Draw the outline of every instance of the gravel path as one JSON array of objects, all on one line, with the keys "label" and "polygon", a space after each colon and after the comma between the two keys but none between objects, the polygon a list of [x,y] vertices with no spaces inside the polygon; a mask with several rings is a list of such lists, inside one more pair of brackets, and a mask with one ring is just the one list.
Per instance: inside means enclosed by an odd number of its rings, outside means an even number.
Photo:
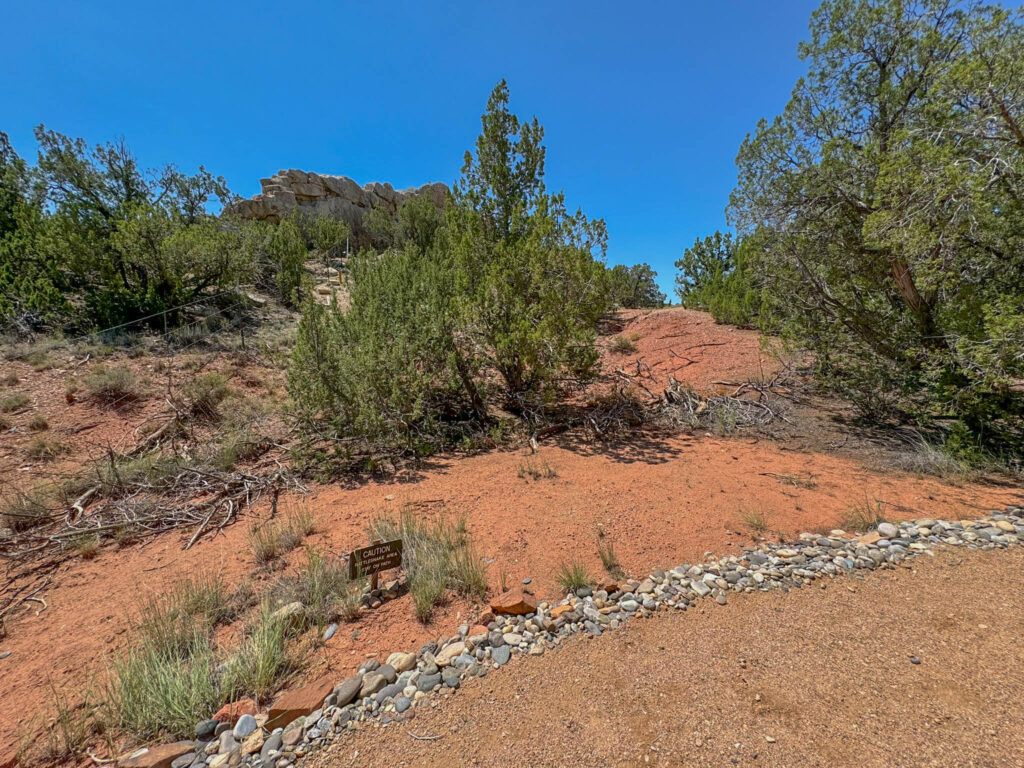
[{"label": "gravel path", "polygon": [[515,657],[507,669],[466,683],[406,723],[363,728],[302,764],[311,768],[334,766],[538,766],[542,765],[673,766],[1024,766],[1024,549],[993,552],[941,551],[933,558],[918,558],[904,568],[856,575],[799,590],[732,597],[724,608],[705,600],[689,611],[663,611],[596,639],[577,637],[541,657]]}]

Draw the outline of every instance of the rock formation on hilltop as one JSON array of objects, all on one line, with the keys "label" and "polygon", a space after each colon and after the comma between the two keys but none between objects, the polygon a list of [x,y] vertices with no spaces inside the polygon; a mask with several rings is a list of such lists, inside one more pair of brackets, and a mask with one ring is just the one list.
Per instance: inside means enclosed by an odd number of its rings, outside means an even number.
[{"label": "rock formation on hilltop", "polygon": [[276,175],[260,180],[262,192],[253,197],[230,204],[224,213],[252,219],[277,222],[286,217],[296,209],[318,216],[328,216],[346,221],[353,230],[353,247],[368,245],[371,238],[362,225],[363,216],[371,209],[380,208],[392,216],[396,215],[399,207],[407,199],[422,194],[428,194],[438,207],[443,206],[448,189],[445,184],[437,182],[403,190],[396,190],[388,183],[372,182],[362,187],[350,178],[338,175],[325,175],[293,169],[279,171]]}]

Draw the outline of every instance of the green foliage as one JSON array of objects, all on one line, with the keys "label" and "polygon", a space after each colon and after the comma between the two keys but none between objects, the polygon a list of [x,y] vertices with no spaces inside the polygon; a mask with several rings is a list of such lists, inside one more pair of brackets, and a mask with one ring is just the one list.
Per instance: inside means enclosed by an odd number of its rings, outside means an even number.
[{"label": "green foliage", "polygon": [[185,388],[185,393],[190,403],[190,409],[193,416],[209,420],[216,420],[219,416],[219,409],[220,405],[229,393],[229,389],[226,377],[220,373],[210,372],[190,381]]},{"label": "green foliage", "polygon": [[459,442],[468,435],[484,433],[491,420],[489,405],[493,401],[528,419],[541,419],[545,408],[565,388],[588,381],[595,371],[594,325],[608,306],[602,259],[606,240],[604,223],[566,212],[563,196],[544,192],[542,130],[536,120],[523,125],[507,110],[508,94],[504,81],[492,93],[475,154],[467,153],[462,179],[442,214],[426,194],[405,202],[394,223],[379,215],[369,221],[377,236],[389,248],[382,254],[363,252],[351,261],[347,281],[350,309],[305,302],[289,374],[289,392],[309,432],[346,438],[361,437],[374,449],[420,456]]},{"label": "green foliage", "polygon": [[660,290],[656,282],[657,274],[646,262],[632,266],[618,265],[607,269],[609,301],[612,305],[624,308],[658,308],[664,305],[666,297]]},{"label": "green foliage", "polygon": [[756,235],[759,245],[750,258],[778,329],[787,338],[815,352],[817,372],[826,384],[845,394],[874,419],[896,414],[945,429],[949,449],[963,456],[1019,456],[1024,448],[1024,268],[1024,100],[1024,31],[1022,11],[928,0],[911,5],[897,0],[861,4],[828,0],[811,17],[810,38],[799,50],[809,69],[779,117],[762,121],[738,152],[739,181],[731,199],[730,218],[744,236]]},{"label": "green foliage", "polygon": [[758,323],[760,308],[760,292],[754,287],[749,255],[751,244],[746,240],[735,240],[731,234],[716,231],[713,235],[695,241],[674,264],[679,271],[676,278],[676,292],[684,306],[710,312],[718,322],[750,327]]}]

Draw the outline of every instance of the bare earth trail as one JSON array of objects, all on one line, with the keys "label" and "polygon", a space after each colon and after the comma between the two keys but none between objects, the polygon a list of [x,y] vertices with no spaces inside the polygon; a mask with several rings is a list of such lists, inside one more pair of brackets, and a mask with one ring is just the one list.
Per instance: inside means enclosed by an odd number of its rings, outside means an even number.
[{"label": "bare earth trail", "polygon": [[983,553],[946,549],[895,571],[880,571],[783,594],[775,592],[730,598],[725,608],[707,603],[685,612],[665,610],[596,639],[576,638],[541,657],[517,657],[509,667],[466,683],[434,708],[423,707],[411,722],[362,729],[309,761],[309,768],[344,766],[630,766],[879,766],[1021,766],[1024,756],[1024,550]]}]

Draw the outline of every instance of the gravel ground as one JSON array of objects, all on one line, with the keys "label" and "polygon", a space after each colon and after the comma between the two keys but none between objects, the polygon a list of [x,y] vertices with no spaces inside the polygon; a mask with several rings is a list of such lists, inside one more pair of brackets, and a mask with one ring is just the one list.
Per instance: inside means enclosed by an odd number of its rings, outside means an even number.
[{"label": "gravel ground", "polygon": [[515,658],[508,668],[465,684],[408,723],[362,729],[304,763],[312,768],[332,766],[460,765],[511,766],[571,765],[644,766],[1024,766],[1024,550],[994,552],[943,551],[914,561],[910,567],[843,578],[793,592],[733,596],[724,608],[706,601],[686,612],[666,611],[596,639],[576,638],[541,657]]}]

